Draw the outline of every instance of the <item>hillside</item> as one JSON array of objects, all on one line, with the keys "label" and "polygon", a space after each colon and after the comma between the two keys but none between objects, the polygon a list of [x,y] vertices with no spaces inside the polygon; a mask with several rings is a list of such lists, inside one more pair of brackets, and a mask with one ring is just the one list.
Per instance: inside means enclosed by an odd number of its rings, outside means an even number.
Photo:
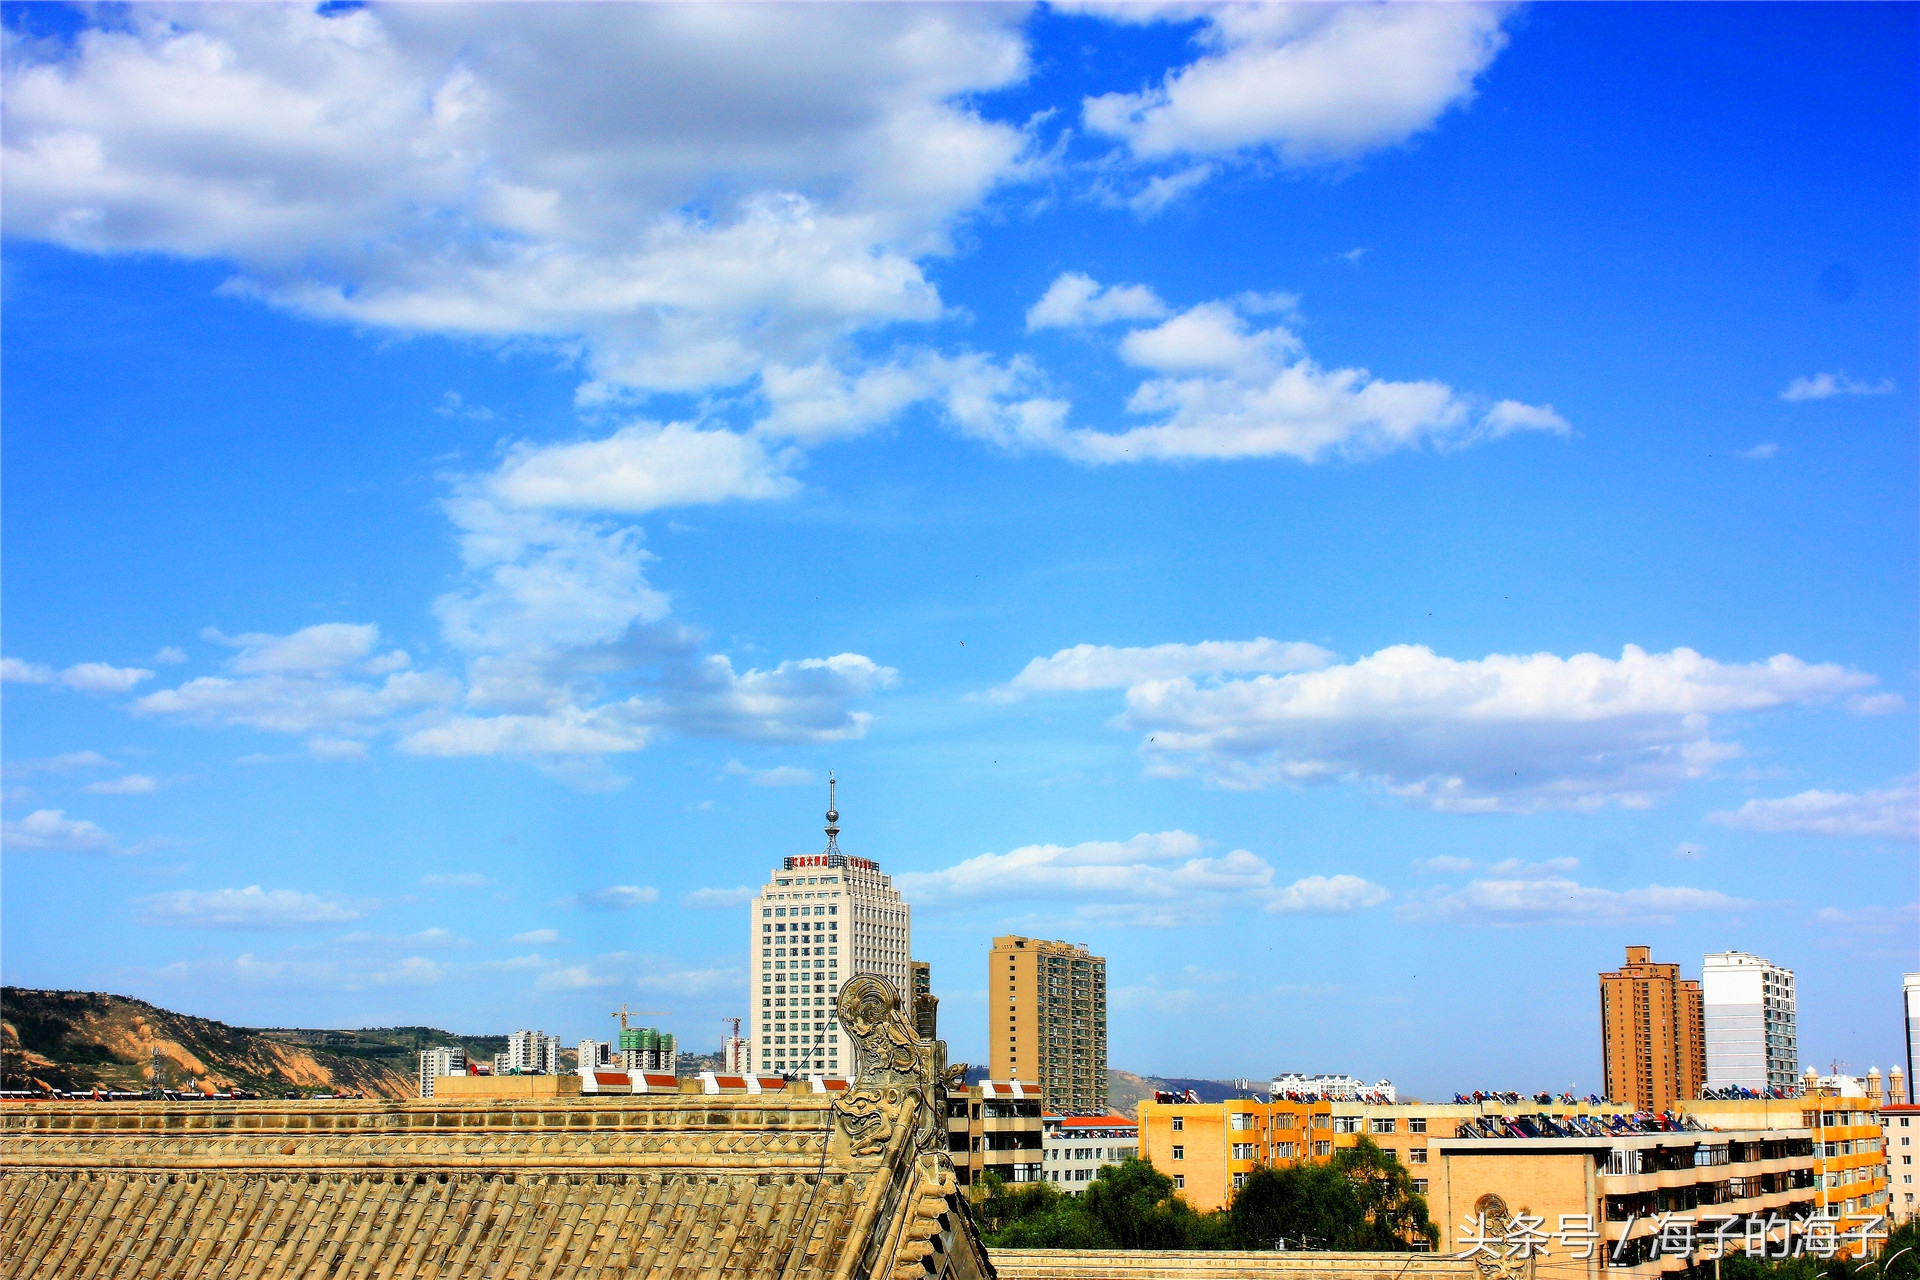
[{"label": "hillside", "polygon": [[1109,1106],[1111,1110],[1130,1116],[1137,1116],[1137,1105],[1141,1100],[1151,1098],[1156,1091],[1180,1092],[1191,1089],[1204,1102],[1222,1101],[1243,1095],[1234,1081],[1144,1076],[1125,1071],[1109,1070]]},{"label": "hillside", "polygon": [[150,1065],[158,1053],[164,1087],[180,1089],[203,1083],[217,1089],[237,1087],[270,1096],[347,1092],[392,1099],[416,1093],[416,1051],[430,1045],[463,1044],[470,1055],[485,1060],[505,1047],[505,1036],[469,1037],[423,1026],[350,1031],[238,1028],[216,1021],[175,1013],[136,999],[109,994],[0,987],[0,1087],[139,1090],[150,1087]]}]

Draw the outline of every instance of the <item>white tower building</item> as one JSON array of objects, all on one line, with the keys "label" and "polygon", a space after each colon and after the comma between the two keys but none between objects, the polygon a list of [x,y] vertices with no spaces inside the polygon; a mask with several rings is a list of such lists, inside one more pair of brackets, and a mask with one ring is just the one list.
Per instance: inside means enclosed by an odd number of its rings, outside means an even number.
[{"label": "white tower building", "polygon": [[424,1098],[434,1096],[434,1079],[439,1076],[465,1075],[467,1068],[465,1050],[458,1046],[444,1046],[421,1051],[418,1082],[419,1096]]},{"label": "white tower building", "polygon": [[1706,1045],[1706,1086],[1715,1089],[1737,1086],[1755,1090],[1771,1088],[1794,1089],[1799,1083],[1794,973],[1760,957],[1739,951],[1705,955],[1701,969]]},{"label": "white tower building", "polygon": [[797,1074],[843,1074],[854,1068],[850,1041],[837,1022],[836,1004],[841,982],[866,972],[885,978],[904,994],[910,991],[911,911],[875,861],[844,855],[837,846],[839,814],[834,806],[834,784],[831,780],[825,849],[820,854],[785,857],[751,904],[750,1070]]}]

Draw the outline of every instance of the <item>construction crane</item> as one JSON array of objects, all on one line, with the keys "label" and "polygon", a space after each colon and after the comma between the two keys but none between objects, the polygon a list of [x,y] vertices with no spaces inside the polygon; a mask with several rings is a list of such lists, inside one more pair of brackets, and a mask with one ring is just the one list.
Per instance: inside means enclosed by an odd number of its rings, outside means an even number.
[{"label": "construction crane", "polygon": [[619,1018],[622,1031],[628,1029],[628,1020],[630,1016],[672,1016],[666,1011],[629,1011],[624,1001],[621,1009],[613,1012],[610,1016]]}]

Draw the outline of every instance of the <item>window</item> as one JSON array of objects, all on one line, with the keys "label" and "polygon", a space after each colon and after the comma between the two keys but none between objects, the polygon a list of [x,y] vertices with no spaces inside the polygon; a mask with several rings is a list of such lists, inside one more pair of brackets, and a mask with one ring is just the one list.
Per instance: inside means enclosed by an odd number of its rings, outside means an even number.
[{"label": "window", "polygon": [[1427,1119],[1423,1117],[1411,1117],[1408,1122],[1408,1133],[1423,1134],[1427,1132]]},{"label": "window", "polygon": [[1314,1156],[1330,1156],[1332,1147],[1331,1141],[1317,1141],[1311,1144]]},{"label": "window", "polygon": [[1235,1190],[1243,1188],[1245,1184],[1247,1176],[1245,1173],[1234,1173],[1232,1176],[1232,1185]]},{"label": "window", "polygon": [[1237,1160],[1251,1160],[1257,1158],[1257,1144],[1249,1143],[1234,1143],[1231,1148],[1231,1158]]},{"label": "window", "polygon": [[1428,1160],[1428,1150],[1424,1147],[1415,1147],[1408,1150],[1408,1163],[1413,1164],[1426,1164]]},{"label": "window", "polygon": [[1396,1121],[1392,1118],[1376,1118],[1371,1121],[1371,1132],[1375,1134],[1392,1134],[1396,1132]]},{"label": "window", "polygon": [[1429,1183],[1427,1179],[1417,1178],[1413,1180],[1413,1188],[1417,1194],[1426,1195]]},{"label": "window", "polygon": [[1180,1161],[1184,1159],[1184,1145],[1174,1145],[1171,1149],[1171,1160]]},{"label": "window", "polygon": [[1185,1180],[1184,1175],[1175,1174],[1173,1178],[1176,1190],[1183,1190],[1185,1186]]},{"label": "window", "polygon": [[1362,1132],[1362,1117],[1356,1116],[1337,1116],[1332,1118],[1333,1122],[1333,1132],[1342,1134],[1356,1134]]},{"label": "window", "polygon": [[1251,1113],[1235,1113],[1230,1118],[1230,1129],[1243,1131],[1253,1128],[1253,1117]]},{"label": "window", "polygon": [[1184,1117],[1176,1115],[1172,1118],[1171,1127],[1173,1131],[1183,1131],[1184,1125]]}]

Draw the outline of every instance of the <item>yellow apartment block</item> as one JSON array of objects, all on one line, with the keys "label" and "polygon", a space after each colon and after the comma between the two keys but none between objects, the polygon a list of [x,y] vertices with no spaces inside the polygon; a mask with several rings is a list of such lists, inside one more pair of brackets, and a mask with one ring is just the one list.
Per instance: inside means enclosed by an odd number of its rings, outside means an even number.
[{"label": "yellow apartment block", "polygon": [[990,1072],[995,1080],[1036,1080],[1044,1092],[1043,1105],[1048,1114],[1101,1115],[1108,1110],[1106,965],[1104,958],[1091,954],[1085,945],[1008,935],[993,938],[988,970]]},{"label": "yellow apartment block", "polygon": [[1814,1089],[1802,1097],[1786,1099],[1700,1100],[1681,1103],[1679,1110],[1715,1128],[1803,1128],[1812,1138],[1817,1193],[1816,1207],[1832,1216],[1891,1213],[1888,1154],[1878,1102],[1873,1098],[1840,1096],[1835,1092]]}]

